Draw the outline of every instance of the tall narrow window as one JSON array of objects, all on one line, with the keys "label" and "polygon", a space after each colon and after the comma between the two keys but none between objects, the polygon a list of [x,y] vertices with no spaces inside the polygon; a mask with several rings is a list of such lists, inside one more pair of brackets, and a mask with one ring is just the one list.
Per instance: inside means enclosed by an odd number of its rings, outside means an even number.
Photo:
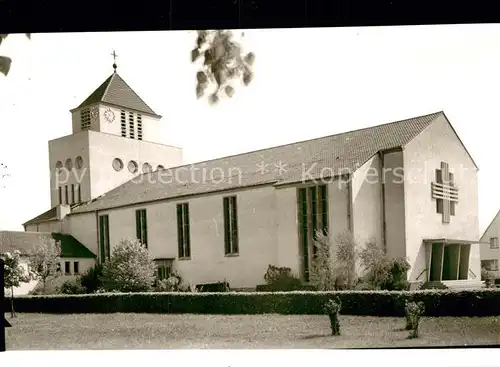
[{"label": "tall narrow window", "polygon": [[79,273],[79,263],[78,261],[74,261],[73,265],[74,265],[73,269],[73,273],[74,275],[78,275]]},{"label": "tall narrow window", "polygon": [[73,184],[71,184],[71,204],[75,204],[75,185]]},{"label": "tall narrow window", "polygon": [[143,115],[139,114],[137,116],[137,124],[138,136],[138,140],[142,140],[143,139],[142,122],[142,116]]},{"label": "tall narrow window", "polygon": [[497,237],[494,237],[490,238],[490,249],[499,249],[499,238]]},{"label": "tall narrow window", "polygon": [[60,185],[58,188],[59,204],[61,205],[63,204],[62,193],[62,188]]},{"label": "tall narrow window", "polygon": [[136,231],[137,239],[147,248],[148,243],[147,232],[147,222],[146,209],[141,209],[136,211]]},{"label": "tall narrow window", "polygon": [[67,205],[69,204],[69,200],[68,185],[65,185],[65,204]]},{"label": "tall narrow window", "polygon": [[136,138],[135,137],[134,119],[134,114],[131,112],[129,112],[129,137],[132,139]]},{"label": "tall narrow window", "polygon": [[77,202],[80,203],[81,203],[81,186],[79,183],[77,186]]},{"label": "tall narrow window", "polygon": [[178,236],[178,253],[179,258],[190,258],[190,242],[189,219],[189,210],[188,203],[177,204],[177,214]]},{"label": "tall narrow window", "polygon": [[124,110],[121,110],[121,135],[122,137],[126,137],[126,114]]},{"label": "tall narrow window", "polygon": [[231,197],[227,197],[223,198],[224,221],[225,243],[225,255],[236,255],[239,253],[238,242],[237,210],[237,205],[236,196]]},{"label": "tall narrow window", "polygon": [[90,110],[87,108],[80,110],[81,120],[81,129],[82,131],[87,130],[90,128],[91,124],[90,114]]},{"label": "tall narrow window", "polygon": [[101,264],[110,258],[110,251],[109,228],[109,219],[108,215],[100,215],[99,218],[99,235],[100,257]]},{"label": "tall narrow window", "polygon": [[65,275],[70,275],[71,273],[70,261],[65,261]]},{"label": "tall narrow window", "polygon": [[302,273],[305,281],[309,281],[310,271],[312,263],[317,251],[316,246],[314,245],[317,233],[322,233],[326,235],[328,232],[328,221],[327,188],[325,184],[318,186],[313,186],[298,189],[298,208],[299,230],[299,235],[300,251],[302,259]]}]

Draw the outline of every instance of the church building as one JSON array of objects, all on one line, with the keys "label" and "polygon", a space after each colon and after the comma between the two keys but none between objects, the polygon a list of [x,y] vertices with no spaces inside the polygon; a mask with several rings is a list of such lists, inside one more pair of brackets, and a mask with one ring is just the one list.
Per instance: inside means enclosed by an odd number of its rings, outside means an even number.
[{"label": "church building", "polygon": [[304,281],[308,281],[315,249],[313,239],[316,230],[323,230],[333,237],[349,230],[361,246],[372,240],[386,250],[388,257],[406,257],[411,265],[407,280],[419,283],[437,282],[449,287],[481,287],[478,218],[477,167],[444,113],[440,112],[367,128],[192,164],[183,164],[182,149],[167,145],[160,133],[161,118],[120,78],[115,66],[115,72],[82,103],[71,111],[73,134],[49,142],[50,185],[51,209],[24,224],[26,232],[55,232],[70,235],[95,254],[97,263],[105,261],[122,238],[139,238],[157,262],[162,275],[174,270],[179,273],[185,283],[194,285],[227,281],[232,288],[250,289],[263,282],[268,265],[287,266]]}]

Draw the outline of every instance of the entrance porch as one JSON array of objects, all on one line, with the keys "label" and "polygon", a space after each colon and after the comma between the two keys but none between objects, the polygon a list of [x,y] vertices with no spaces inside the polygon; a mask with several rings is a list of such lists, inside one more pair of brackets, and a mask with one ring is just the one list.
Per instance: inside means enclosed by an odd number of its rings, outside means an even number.
[{"label": "entrance porch", "polygon": [[474,274],[469,266],[471,246],[476,243],[471,241],[444,239],[423,240],[426,247],[427,263],[427,279],[428,285],[422,288],[458,288],[463,289],[478,288],[485,287],[480,278],[480,274]]}]

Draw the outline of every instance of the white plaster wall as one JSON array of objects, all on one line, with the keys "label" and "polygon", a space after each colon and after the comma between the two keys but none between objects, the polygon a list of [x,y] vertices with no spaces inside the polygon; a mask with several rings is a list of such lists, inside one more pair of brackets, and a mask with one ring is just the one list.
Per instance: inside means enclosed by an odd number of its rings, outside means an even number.
[{"label": "white plaster wall", "polygon": [[[275,191],[272,185],[229,193],[198,196],[178,201],[167,201],[104,211],[98,214],[109,214],[111,252],[122,238],[136,238],[135,210],[147,208],[148,238],[148,249],[154,258],[178,258],[176,204],[189,201],[191,246],[191,260],[175,260],[174,266],[186,283],[198,284],[227,280],[231,287],[238,288],[254,287],[264,282],[263,277],[269,264],[278,264],[276,200]],[[224,249],[223,196],[237,195],[239,239],[239,256],[225,257]],[[297,246],[290,243],[291,247]],[[292,230],[297,231],[295,226]]]},{"label": "white plaster wall", "polygon": [[[89,159],[91,167],[90,172],[92,198],[97,197],[132,179],[141,173],[143,164],[148,162],[155,171],[158,165],[162,165],[166,168],[182,164],[182,149],[154,143],[132,139],[123,138],[119,136],[89,131]],[[113,168],[112,163],[115,158],[121,159],[124,166],[122,170],[118,172]],[[131,173],[128,169],[128,163],[132,160],[136,161],[138,165],[138,169],[137,173]]]},{"label": "white plaster wall", "polygon": [[300,276],[300,268],[301,264],[299,251],[298,222],[298,218],[297,187],[279,187],[275,190],[276,202],[277,242],[277,256],[278,260],[276,264],[270,264],[283,267],[289,267],[294,275]]},{"label": "white plaster wall", "polygon": [[[386,227],[385,239],[387,255],[389,258],[402,257],[406,257],[406,239],[405,228],[406,224],[405,215],[404,167],[403,154],[401,151],[395,151],[383,155],[383,165],[382,178],[385,188],[385,204],[384,202]],[[411,221],[412,219],[408,217],[407,220]]]},{"label": "white plaster wall", "polygon": [[43,232],[50,233],[57,232],[59,233],[63,231],[62,221],[54,220],[40,223],[38,225],[35,225],[36,230],[34,231],[39,232]]},{"label": "white plaster wall", "polygon": [[[61,263],[60,261],[62,273],[63,272],[64,274],[65,268],[65,262],[70,262],[70,274],[68,275],[66,274],[62,275],[68,279],[73,279],[80,275],[84,274],[84,273],[96,263],[96,260],[91,258],[68,258],[64,257],[66,258],[61,258]],[[74,263],[75,261],[79,262],[79,273],[74,273]]]},{"label": "white plaster wall", "polygon": [[[63,137],[49,141],[49,166],[51,174],[50,176],[51,198],[51,207],[57,206],[59,202],[58,186],[62,186],[63,203],[65,203],[65,193],[64,186],[68,184],[68,195],[71,202],[71,184],[81,184],[81,189],[82,201],[90,200],[91,196],[90,187],[89,160],[89,141],[88,132],[84,131],[76,134]],[[67,158],[72,159],[73,168],[70,172],[64,169],[58,174],[55,168],[57,161],[61,161],[64,167]],[[75,160],[77,156],[81,156],[83,160],[83,168],[78,171],[75,167]]]},{"label": "white plaster wall", "polygon": [[73,214],[66,216],[63,221],[63,233],[71,234],[74,237],[96,255],[98,255],[98,234],[96,214],[92,211],[91,213]]},{"label": "white plaster wall", "polygon": [[382,238],[382,221],[380,159],[378,155],[373,157],[364,164],[353,174],[352,185],[352,210],[354,235],[357,242],[363,248],[369,240],[374,239],[379,246],[383,247]]},{"label": "white plaster wall", "polygon": [[[440,117],[404,148],[405,186],[405,212],[408,219],[406,223],[406,250],[409,261],[412,266],[410,280],[414,280],[427,265],[424,246],[421,241],[425,238],[444,238],[479,241],[478,218],[478,201],[477,170],[472,161],[448,122],[444,116]],[[459,190],[459,202],[455,207],[456,215],[451,217],[451,222],[447,224],[442,223],[442,215],[436,212],[436,205],[435,200],[431,198],[431,184],[435,179],[435,170],[440,169],[441,161],[448,162],[450,171],[454,173],[456,184]],[[470,268],[480,279],[480,263],[479,244],[471,245],[470,260]]]}]

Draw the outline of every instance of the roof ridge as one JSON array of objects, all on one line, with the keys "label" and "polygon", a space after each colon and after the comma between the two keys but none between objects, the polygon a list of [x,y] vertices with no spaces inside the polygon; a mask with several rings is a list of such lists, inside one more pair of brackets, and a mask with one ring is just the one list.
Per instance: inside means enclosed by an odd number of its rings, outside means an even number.
[{"label": "roof ridge", "polygon": [[109,88],[112,82],[114,77],[117,75],[116,71],[104,82],[108,81],[108,82],[101,98],[100,97],[101,101],[105,98],[106,98]]},{"label": "roof ridge", "polygon": [[[306,154],[308,149],[316,144],[329,144],[333,149],[333,140],[338,139],[334,144],[340,144],[340,149],[345,142],[341,137],[361,131],[366,132],[363,134],[356,134],[362,136],[369,136],[374,135],[375,138],[382,133],[392,130],[380,127],[395,125],[394,129],[398,129],[404,132],[408,130],[406,126],[410,127],[416,125],[410,129],[412,135],[419,134],[423,129],[434,121],[443,111],[438,112],[383,124],[375,125],[364,128],[349,131],[281,145],[266,148],[208,160],[197,162],[167,168],[166,170],[174,171],[191,166],[209,166],[215,163],[234,159],[237,161],[239,157],[254,155],[248,159],[258,158],[258,154],[272,156],[275,152],[279,153],[281,149],[286,149],[295,150],[303,144],[306,151],[303,153]],[[159,175],[159,170],[151,172],[138,174],[131,179],[99,196],[75,209],[71,214],[77,214],[95,210],[100,209],[91,209],[96,201],[106,200],[107,197],[111,197],[121,190],[125,190],[131,186],[131,183],[137,183],[137,179],[149,178],[154,178],[154,175]],[[403,136],[398,141],[376,144],[378,151],[383,146],[385,150],[390,144],[390,147],[401,147],[406,141]],[[147,193],[151,188],[146,186],[143,193]],[[359,156],[358,159],[369,159],[369,157]],[[345,164],[348,168],[349,162],[343,162],[339,164]],[[148,201],[143,198],[136,202]],[[359,136],[354,135],[352,138],[356,140]],[[374,150],[373,154],[377,153]]]},{"label": "roof ridge", "polygon": [[[437,112],[425,115],[413,117],[391,122],[367,127],[348,131],[340,133],[332,134],[304,140],[287,143],[265,148],[234,154],[225,156],[192,163],[188,164],[185,164],[168,168],[166,170],[185,167],[188,166],[216,161],[253,153],[264,151],[287,146],[309,142],[316,140],[325,139],[356,132],[375,128],[403,122],[411,120],[416,119],[427,117],[433,115],[439,115],[442,111]],[[144,174],[150,174],[158,171],[155,171]]]},{"label": "roof ridge", "polygon": [[[122,80],[121,81],[141,100],[156,116],[156,112],[145,102],[143,98],[142,99],[136,91],[132,88],[131,87],[117,72],[113,73]],[[103,97],[104,99],[104,96]]]}]

